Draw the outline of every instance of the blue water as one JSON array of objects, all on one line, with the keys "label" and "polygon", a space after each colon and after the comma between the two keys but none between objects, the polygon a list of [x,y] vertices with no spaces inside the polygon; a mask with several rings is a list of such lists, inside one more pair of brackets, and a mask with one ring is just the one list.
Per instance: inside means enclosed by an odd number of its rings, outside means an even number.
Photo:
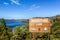
[{"label": "blue water", "polygon": [[6,24],[8,27],[13,28],[17,26],[23,26],[24,24],[25,23],[13,21],[11,22],[12,21],[7,21]]}]

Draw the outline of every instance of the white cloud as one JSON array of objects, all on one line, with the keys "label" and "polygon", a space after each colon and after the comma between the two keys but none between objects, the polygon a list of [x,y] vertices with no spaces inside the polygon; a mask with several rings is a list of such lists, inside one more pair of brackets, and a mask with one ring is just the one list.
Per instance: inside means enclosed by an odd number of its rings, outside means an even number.
[{"label": "white cloud", "polygon": [[36,9],[40,8],[40,5],[33,4],[29,9],[30,10]]},{"label": "white cloud", "polygon": [[7,5],[10,3],[5,2],[2,4]]},{"label": "white cloud", "polygon": [[11,0],[11,2],[17,5],[21,5],[19,2],[19,0]]}]

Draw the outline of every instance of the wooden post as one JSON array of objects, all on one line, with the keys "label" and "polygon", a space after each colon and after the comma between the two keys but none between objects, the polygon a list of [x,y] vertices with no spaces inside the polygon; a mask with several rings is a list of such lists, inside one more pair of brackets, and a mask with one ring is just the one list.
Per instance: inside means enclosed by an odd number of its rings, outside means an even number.
[{"label": "wooden post", "polygon": [[50,40],[50,33],[48,33],[48,40]]},{"label": "wooden post", "polygon": [[32,33],[30,33],[30,40],[32,40]]}]

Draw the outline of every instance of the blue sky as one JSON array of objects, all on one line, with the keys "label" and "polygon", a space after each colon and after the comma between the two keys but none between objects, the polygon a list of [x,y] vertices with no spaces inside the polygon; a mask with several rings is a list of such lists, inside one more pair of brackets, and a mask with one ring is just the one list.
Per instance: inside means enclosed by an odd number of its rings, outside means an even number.
[{"label": "blue sky", "polygon": [[60,0],[0,0],[0,18],[11,19],[26,19],[34,17],[48,17],[56,15],[59,15],[60,13]]}]

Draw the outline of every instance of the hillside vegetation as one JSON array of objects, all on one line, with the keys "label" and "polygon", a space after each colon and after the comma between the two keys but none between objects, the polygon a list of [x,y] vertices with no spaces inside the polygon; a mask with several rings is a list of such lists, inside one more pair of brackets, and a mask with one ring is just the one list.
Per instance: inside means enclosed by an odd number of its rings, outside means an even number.
[{"label": "hillside vegetation", "polygon": [[[16,27],[12,29],[6,26],[6,24],[4,19],[0,19],[0,40],[30,40],[31,39],[30,36],[31,38],[31,33],[29,31],[29,20],[27,20],[21,21],[26,24],[22,26],[16,26]],[[52,26],[51,24],[51,31],[50,36],[51,40],[60,40],[60,15],[57,15],[52,17],[48,17],[46,18],[50,18]],[[48,34],[46,33],[47,34],[43,33],[45,34],[37,33],[37,38],[36,36],[37,40],[41,40],[39,39],[43,40],[41,39],[45,40],[48,40]],[[39,36],[40,36],[42,35],[42,37],[40,39]],[[34,37],[33,40],[36,40]],[[35,18],[37,18],[36,16]]]}]

